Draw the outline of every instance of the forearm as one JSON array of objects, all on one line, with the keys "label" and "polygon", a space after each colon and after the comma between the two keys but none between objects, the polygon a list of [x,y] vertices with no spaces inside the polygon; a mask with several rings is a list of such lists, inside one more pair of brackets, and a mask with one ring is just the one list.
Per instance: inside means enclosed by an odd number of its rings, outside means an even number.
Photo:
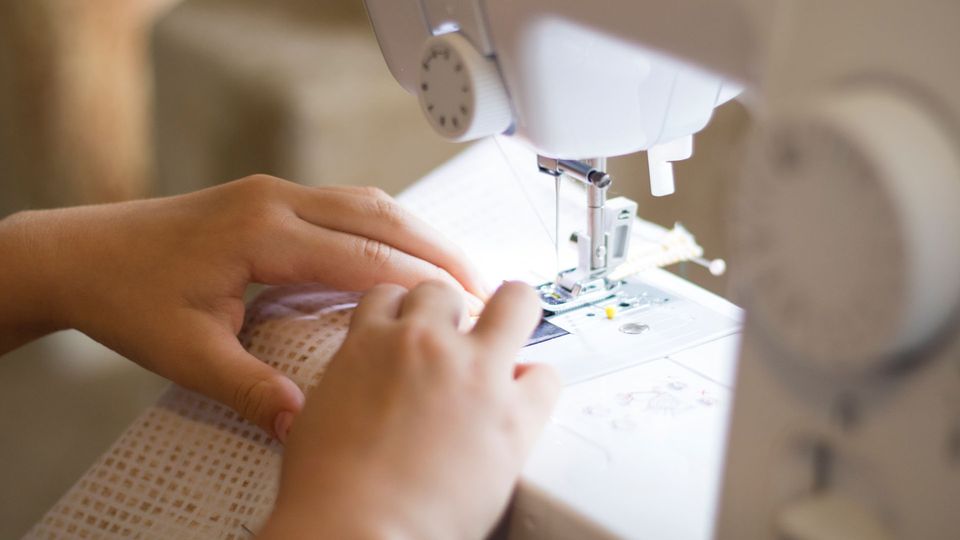
[{"label": "forearm", "polygon": [[0,220],[0,354],[5,353],[33,340],[62,328],[63,324],[57,315],[55,292],[60,284],[50,282],[55,261],[50,260],[55,248],[52,236],[55,221],[48,212],[22,212]]}]

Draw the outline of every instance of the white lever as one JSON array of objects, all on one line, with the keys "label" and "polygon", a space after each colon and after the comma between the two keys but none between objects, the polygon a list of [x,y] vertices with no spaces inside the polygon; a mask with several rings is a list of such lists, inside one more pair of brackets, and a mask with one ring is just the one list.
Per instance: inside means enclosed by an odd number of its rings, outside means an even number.
[{"label": "white lever", "polygon": [[659,197],[669,195],[675,192],[674,176],[672,162],[691,158],[693,151],[693,139],[691,134],[666,143],[654,145],[648,151],[648,155],[651,189],[652,196]]}]

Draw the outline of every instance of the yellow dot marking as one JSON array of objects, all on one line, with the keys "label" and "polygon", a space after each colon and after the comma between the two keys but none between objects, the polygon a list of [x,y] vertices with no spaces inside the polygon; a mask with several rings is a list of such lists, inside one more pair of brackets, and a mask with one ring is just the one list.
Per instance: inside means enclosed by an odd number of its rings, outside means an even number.
[{"label": "yellow dot marking", "polygon": [[604,312],[606,316],[606,318],[611,320],[615,318],[617,314],[617,310],[615,306],[610,305],[604,308]]}]

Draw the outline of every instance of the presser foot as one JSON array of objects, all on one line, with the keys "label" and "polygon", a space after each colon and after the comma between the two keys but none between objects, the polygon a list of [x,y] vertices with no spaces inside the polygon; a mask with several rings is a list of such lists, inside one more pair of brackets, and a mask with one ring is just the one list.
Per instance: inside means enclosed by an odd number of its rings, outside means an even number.
[{"label": "presser foot", "polygon": [[615,296],[624,284],[622,280],[610,280],[604,277],[600,277],[575,281],[571,286],[564,285],[563,277],[566,272],[560,274],[556,282],[549,282],[537,287],[542,309],[546,312],[553,314],[565,312],[604,301]]}]

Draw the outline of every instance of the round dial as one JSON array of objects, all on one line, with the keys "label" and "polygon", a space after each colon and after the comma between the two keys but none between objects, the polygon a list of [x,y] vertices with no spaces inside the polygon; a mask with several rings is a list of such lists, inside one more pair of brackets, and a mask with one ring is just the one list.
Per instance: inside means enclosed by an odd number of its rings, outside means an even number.
[{"label": "round dial", "polygon": [[743,268],[742,288],[751,323],[767,334],[786,354],[834,374],[857,374],[879,368],[931,337],[955,311],[960,297],[960,280],[953,275],[960,261],[960,214],[952,208],[960,198],[960,163],[947,134],[919,108],[899,96],[878,91],[859,90],[829,97],[775,118],[757,131],[746,174],[738,196],[735,242]]},{"label": "round dial", "polygon": [[425,43],[420,69],[419,102],[428,120],[435,130],[446,138],[457,141],[464,141],[501,133],[509,129],[512,123],[510,103],[494,61],[481,55],[466,38],[456,33],[434,36]]}]

